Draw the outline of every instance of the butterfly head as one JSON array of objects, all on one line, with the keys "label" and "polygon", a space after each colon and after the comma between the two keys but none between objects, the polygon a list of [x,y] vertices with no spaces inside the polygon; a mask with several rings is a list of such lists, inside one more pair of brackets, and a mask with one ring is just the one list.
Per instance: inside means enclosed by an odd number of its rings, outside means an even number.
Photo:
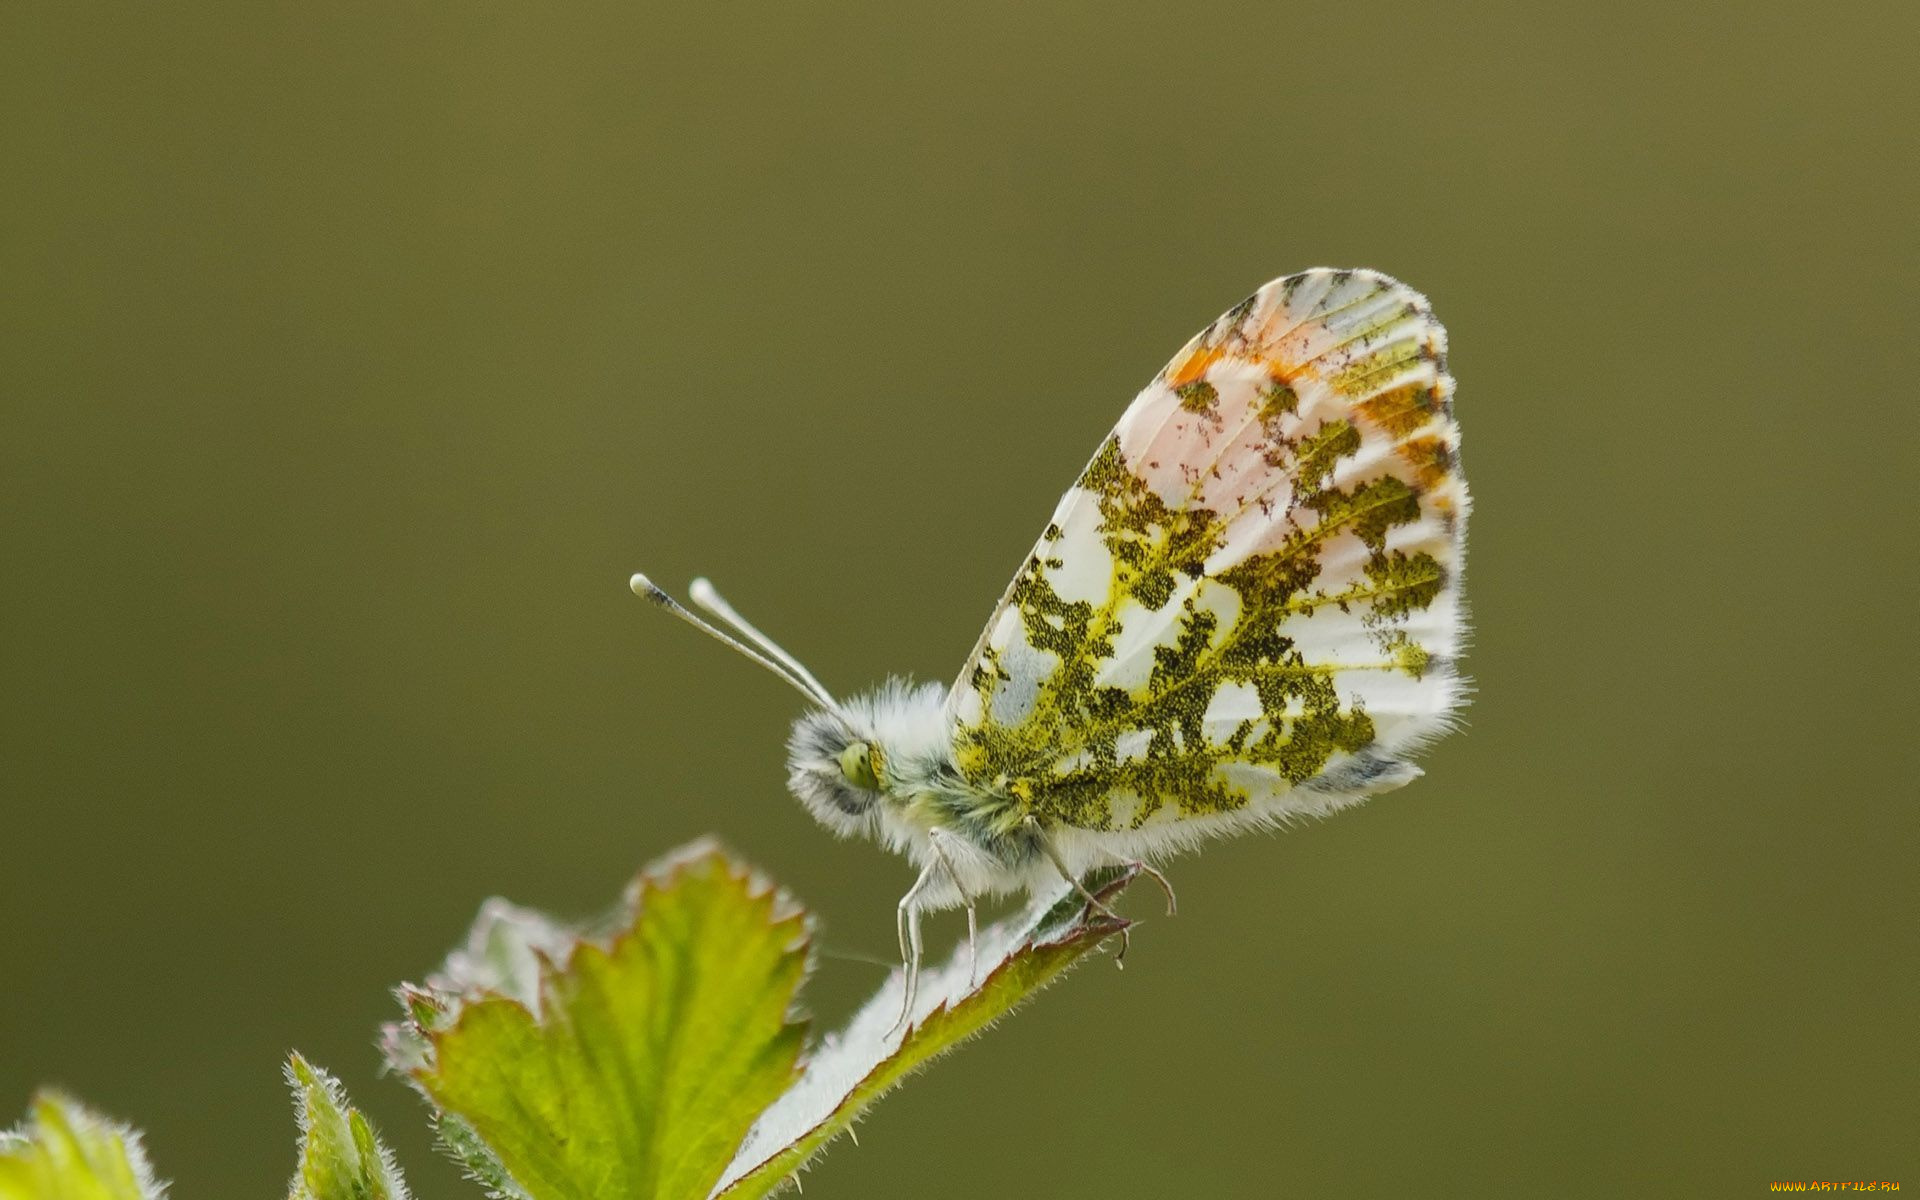
[{"label": "butterfly head", "polygon": [[886,753],[870,729],[856,727],[849,714],[833,711],[813,711],[796,722],[789,743],[789,787],[819,822],[843,837],[869,833],[890,779]]},{"label": "butterfly head", "polygon": [[950,765],[951,728],[945,714],[945,689],[895,679],[868,693],[854,696],[835,708],[810,712],[795,723],[789,742],[789,786],[817,820],[843,837],[877,833],[886,814],[919,795],[939,790]]}]

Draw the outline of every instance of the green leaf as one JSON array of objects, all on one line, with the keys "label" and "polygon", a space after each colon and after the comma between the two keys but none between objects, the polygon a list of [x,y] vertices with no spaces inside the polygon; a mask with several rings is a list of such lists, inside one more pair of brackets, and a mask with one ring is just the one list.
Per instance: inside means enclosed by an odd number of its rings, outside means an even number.
[{"label": "green leaf", "polygon": [[[453,1122],[446,1139],[474,1173],[495,1190],[545,1200],[696,1200],[709,1192],[752,1122],[795,1078],[805,1028],[788,1016],[809,964],[805,918],[785,898],[709,846],[695,846],[641,880],[626,928],[606,944],[579,939],[556,965],[550,925],[531,921],[520,928],[530,960],[522,958],[499,908],[484,935],[500,953],[449,961],[449,977],[426,994],[409,993],[416,1035],[388,1035],[389,1052],[417,1054],[411,1077]],[[532,979],[514,977],[521,960],[538,964]],[[491,965],[495,984],[518,996],[483,987]]]},{"label": "green leaf", "polygon": [[160,1200],[165,1186],[155,1180],[135,1131],[92,1113],[74,1101],[49,1091],[36,1097],[27,1121],[12,1131],[0,1132],[0,1200]]},{"label": "green leaf", "polygon": [[407,1200],[408,1192],[391,1157],[361,1113],[347,1105],[344,1090],[331,1075],[311,1065],[296,1053],[290,1057],[285,1073],[296,1100],[301,1138],[300,1160],[289,1190],[289,1200]]},{"label": "green leaf", "polygon": [[504,1200],[707,1200],[754,1200],[776,1190],[898,1081],[1000,1018],[1129,925],[1106,905],[1137,877],[1137,867],[1096,872],[1086,883],[1101,902],[1095,907],[1070,885],[981,933],[977,966],[962,946],[945,965],[925,972],[911,1019],[901,1022],[904,982],[898,970],[847,1026],[811,1050],[801,1070],[803,1027],[788,1016],[808,967],[806,919],[791,902],[709,845],[695,844],[648,872],[615,916],[578,931],[496,898],[484,905],[465,944],[424,986],[399,989],[406,1019],[385,1028],[388,1063],[409,1076],[438,1109],[441,1140],[474,1180]]},{"label": "green leaf", "polygon": [[436,1126],[442,1144],[463,1167],[468,1177],[482,1186],[487,1195],[498,1200],[530,1200],[528,1194],[509,1174],[498,1156],[464,1120],[442,1113],[437,1120]]},{"label": "green leaf", "polygon": [[[1089,906],[1077,890],[1063,885],[1062,893],[981,932],[977,966],[963,945],[946,964],[924,977],[912,1021],[900,1028],[903,982],[897,973],[808,1064],[801,1081],[768,1110],[750,1133],[713,1194],[731,1200],[755,1200],[778,1189],[881,1096],[907,1076],[1008,1013],[1097,948],[1110,934],[1126,934],[1130,922]],[[1097,872],[1085,884],[1104,906],[1138,876],[1138,867]]]}]

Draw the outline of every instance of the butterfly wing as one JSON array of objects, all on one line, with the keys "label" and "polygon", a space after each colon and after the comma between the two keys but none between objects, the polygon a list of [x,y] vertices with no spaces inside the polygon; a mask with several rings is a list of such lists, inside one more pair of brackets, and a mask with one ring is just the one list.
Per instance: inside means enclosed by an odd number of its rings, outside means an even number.
[{"label": "butterfly wing", "polygon": [[1378,273],[1319,269],[1273,281],[1206,328],[1139,394],[1060,505],[994,614],[949,697],[956,764],[970,785],[1012,799],[1004,820],[1120,837],[1114,845],[1149,846],[1156,832],[1182,839],[1256,822],[1327,811],[1417,776],[1404,756],[1444,729],[1464,690],[1453,664],[1464,634],[1460,582],[1468,494],[1459,470],[1444,333],[1421,295]]}]

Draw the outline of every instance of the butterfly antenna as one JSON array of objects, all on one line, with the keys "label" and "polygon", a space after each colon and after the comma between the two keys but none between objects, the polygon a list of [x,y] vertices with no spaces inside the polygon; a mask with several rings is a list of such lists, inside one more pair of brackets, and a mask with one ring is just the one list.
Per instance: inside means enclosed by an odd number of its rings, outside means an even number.
[{"label": "butterfly antenna", "polygon": [[781,662],[738,640],[694,614],[643,574],[636,573],[630,580],[630,586],[636,595],[648,600],[701,631],[761,665],[813,700],[835,710],[838,706],[829,693],[808,675],[803,672],[797,675]]},{"label": "butterfly antenna", "polygon": [[691,582],[688,593],[693,602],[732,626],[755,645],[785,666],[832,707],[837,707],[824,685],[795,657],[750,623],[722,597],[708,579],[700,577]]}]

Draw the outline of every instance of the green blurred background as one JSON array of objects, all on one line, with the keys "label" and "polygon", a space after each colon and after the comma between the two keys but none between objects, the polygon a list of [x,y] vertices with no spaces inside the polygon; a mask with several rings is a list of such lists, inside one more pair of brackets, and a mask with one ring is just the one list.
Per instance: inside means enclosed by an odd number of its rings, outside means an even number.
[{"label": "green blurred background", "polygon": [[[420,1108],[371,1048],[392,984],[430,969],[492,892],[571,914],[600,909],[651,855],[712,830],[813,904],[838,950],[888,957],[905,864],[819,832],[783,790],[781,744],[795,697],[627,594],[635,568],[675,585],[703,572],[841,689],[901,671],[947,680],[1059,493],[1130,396],[1190,334],[1265,278],[1313,264],[1378,266],[1428,292],[1451,331],[1474,495],[1471,727],[1428,756],[1429,779],[1331,823],[1173,863],[1184,913],[1143,929],[1126,974],[1093,967],[892,1098],[808,1180],[822,1196],[1757,1195],[1775,1178],[1920,1180],[1920,1027],[1914,374],[1919,10],[1912,4],[1603,5],[904,5],[27,4],[0,15],[0,840],[0,1103],[10,1115],[48,1080],[142,1126],[178,1197],[279,1195],[293,1158],[279,1060],[293,1046],[336,1071],[392,1139],[425,1197],[475,1195],[431,1149]],[[882,969],[837,958],[817,980],[822,1014],[842,1013]]]}]

